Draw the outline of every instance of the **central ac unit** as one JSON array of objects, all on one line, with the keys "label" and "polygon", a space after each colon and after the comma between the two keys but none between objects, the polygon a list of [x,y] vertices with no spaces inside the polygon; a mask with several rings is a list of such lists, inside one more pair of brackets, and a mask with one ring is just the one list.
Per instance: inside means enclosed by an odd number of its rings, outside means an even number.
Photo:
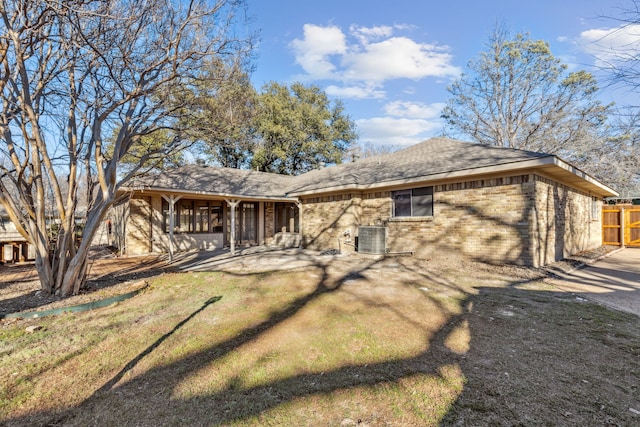
[{"label": "central ac unit", "polygon": [[358,228],[358,253],[378,254],[382,254],[386,253],[386,239],[387,229],[386,227],[372,226],[362,226]]}]

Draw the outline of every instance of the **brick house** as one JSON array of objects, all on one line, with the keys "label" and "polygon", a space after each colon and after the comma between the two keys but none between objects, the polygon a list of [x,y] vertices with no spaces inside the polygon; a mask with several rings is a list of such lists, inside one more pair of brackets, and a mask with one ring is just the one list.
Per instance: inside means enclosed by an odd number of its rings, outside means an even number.
[{"label": "brick house", "polygon": [[256,245],[302,246],[310,249],[352,251],[375,253],[412,253],[422,257],[450,252],[460,253],[480,261],[540,266],[577,252],[599,246],[602,242],[601,210],[603,197],[616,196],[616,192],[583,172],[553,155],[474,144],[442,138],[434,138],[397,152],[316,170],[293,177],[253,171],[190,165],[137,181],[127,189],[131,196],[124,216],[126,253],[135,254]]}]

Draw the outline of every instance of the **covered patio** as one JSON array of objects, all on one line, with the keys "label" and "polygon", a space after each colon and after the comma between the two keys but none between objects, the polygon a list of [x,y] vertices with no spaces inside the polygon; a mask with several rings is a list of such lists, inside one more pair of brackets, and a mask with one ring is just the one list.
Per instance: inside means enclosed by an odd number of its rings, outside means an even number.
[{"label": "covered patio", "polygon": [[[188,173],[174,175],[163,174],[146,181],[140,181],[126,189],[129,195],[128,211],[121,214],[127,254],[168,253],[172,260],[175,253],[197,249],[202,250],[212,250],[228,248],[232,254],[239,248],[265,245],[283,247],[296,247],[300,245],[301,225],[300,217],[301,207],[297,198],[282,197],[282,188],[288,177],[243,170],[225,170],[192,164]],[[272,193],[264,189],[274,188]]]}]

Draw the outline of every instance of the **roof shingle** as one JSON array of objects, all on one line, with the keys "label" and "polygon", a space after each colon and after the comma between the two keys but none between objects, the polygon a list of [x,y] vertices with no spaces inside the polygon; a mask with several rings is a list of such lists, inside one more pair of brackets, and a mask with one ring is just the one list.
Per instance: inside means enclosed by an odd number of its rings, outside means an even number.
[{"label": "roof shingle", "polygon": [[131,185],[171,190],[254,197],[281,198],[303,193],[339,187],[344,188],[374,185],[403,180],[409,181],[444,173],[461,171],[493,166],[512,164],[553,156],[548,154],[470,143],[444,138],[432,138],[421,143],[393,153],[372,157],[308,172],[298,176],[287,176],[256,171],[193,165],[189,165],[139,180]]},{"label": "roof shingle", "polygon": [[130,185],[135,188],[140,186],[161,189],[168,189],[178,191],[195,191],[214,194],[234,195],[248,197],[285,197],[286,189],[290,186],[292,181],[295,177],[257,171],[194,165],[185,166],[165,171],[159,174],[140,178]]},{"label": "roof shingle", "polygon": [[552,155],[506,148],[476,144],[444,138],[432,138],[426,141],[399,151],[339,165],[301,175],[294,183],[294,187],[289,189],[290,194],[350,184],[364,186],[400,180],[408,180],[437,174],[519,162],[547,157]]}]

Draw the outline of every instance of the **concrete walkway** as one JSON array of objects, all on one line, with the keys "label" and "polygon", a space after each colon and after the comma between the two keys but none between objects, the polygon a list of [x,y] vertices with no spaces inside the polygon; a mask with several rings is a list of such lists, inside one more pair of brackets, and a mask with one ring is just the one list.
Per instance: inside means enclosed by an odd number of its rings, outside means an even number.
[{"label": "concrete walkway", "polygon": [[587,299],[615,309],[635,314],[640,316],[640,248],[626,248],[615,252],[611,255],[585,267],[564,275],[562,280],[553,282],[559,289],[576,293]]}]

